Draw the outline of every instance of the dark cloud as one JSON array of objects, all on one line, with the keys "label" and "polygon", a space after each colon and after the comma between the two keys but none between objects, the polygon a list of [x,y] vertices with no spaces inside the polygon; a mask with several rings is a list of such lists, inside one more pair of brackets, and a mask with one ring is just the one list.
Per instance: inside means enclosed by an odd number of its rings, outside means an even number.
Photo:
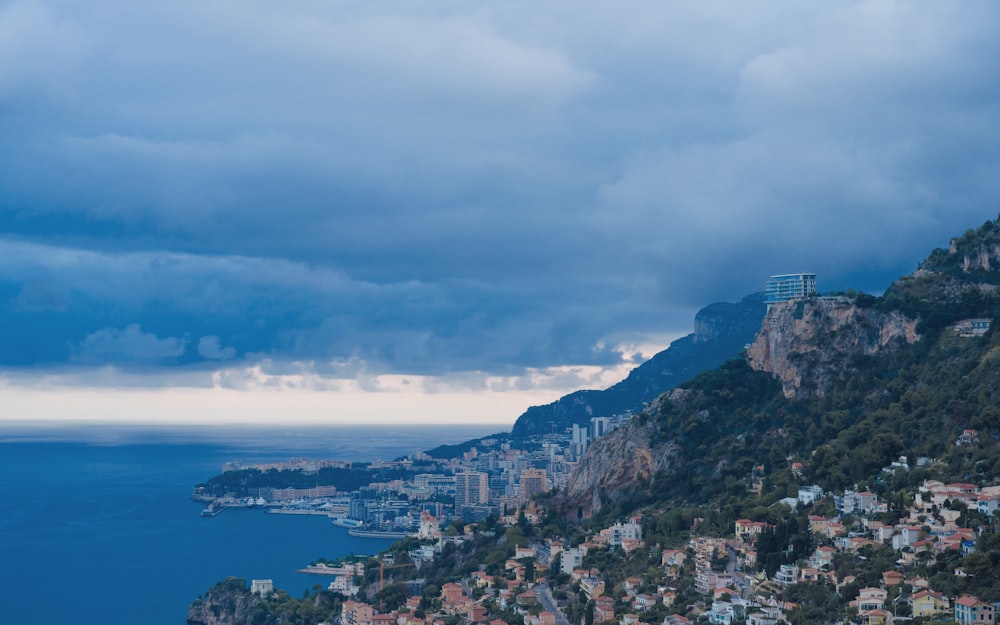
[{"label": "dark cloud", "polygon": [[138,324],[132,324],[122,329],[114,328],[105,328],[87,335],[75,351],[75,360],[84,364],[133,363],[153,363],[174,361],[185,352],[187,340],[173,337],[160,338],[151,333],[144,332]]},{"label": "dark cloud", "polygon": [[236,356],[236,349],[232,347],[223,347],[218,336],[205,336],[200,339],[197,347],[199,355],[208,360],[230,360]]},{"label": "dark cloud", "polygon": [[1000,195],[999,49],[991,28],[1000,18],[1000,8],[987,1],[942,5],[846,0],[817,6],[788,1],[748,8],[742,3],[633,3],[612,7],[510,2],[499,6],[319,3],[282,7],[262,2],[106,2],[86,8],[58,0],[17,0],[0,9],[0,264],[0,349],[4,366],[76,363],[214,367],[223,361],[305,362],[327,374],[497,372],[566,365],[609,366],[623,359],[620,337],[660,336],[689,331],[693,309],[716,299],[734,300],[761,287],[769,273],[816,270],[822,288],[879,290],[948,238],[995,216]]}]

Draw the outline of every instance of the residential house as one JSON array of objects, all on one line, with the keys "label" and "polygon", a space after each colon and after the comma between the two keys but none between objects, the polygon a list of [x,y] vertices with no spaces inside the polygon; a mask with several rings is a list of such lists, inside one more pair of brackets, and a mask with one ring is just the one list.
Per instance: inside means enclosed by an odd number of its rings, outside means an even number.
[{"label": "residential house", "polygon": [[984,515],[989,516],[994,514],[1000,506],[1000,497],[995,495],[981,494],[980,495],[977,502],[979,512]]},{"label": "residential house", "polygon": [[365,603],[349,600],[342,603],[341,622],[347,625],[373,625],[373,621],[374,611],[373,607]]},{"label": "residential house", "polygon": [[602,578],[598,576],[588,575],[580,579],[580,585],[586,596],[591,600],[602,595],[605,590],[605,583]]},{"label": "residential house", "polygon": [[661,565],[666,567],[683,565],[687,557],[686,552],[674,549],[664,549],[661,555]]},{"label": "residential house", "polygon": [[466,616],[471,623],[482,623],[486,622],[487,611],[486,607],[480,604],[469,604]]},{"label": "residential house", "polygon": [[817,485],[811,485],[798,488],[797,501],[803,505],[808,505],[822,498],[824,494],[822,488]]},{"label": "residential house", "polygon": [[766,529],[772,526],[764,522],[753,521],[748,519],[739,519],[735,521],[735,533],[744,540],[749,542],[755,540],[757,536]]},{"label": "residential house", "polygon": [[475,571],[470,575],[475,584],[479,588],[489,588],[493,586],[495,582],[494,577],[482,571]]},{"label": "residential house", "polygon": [[520,593],[516,598],[517,611],[523,615],[527,614],[530,609],[538,605],[538,600],[533,591],[527,589],[527,591]]},{"label": "residential house", "polygon": [[784,620],[784,615],[780,607],[774,606],[763,606],[758,610],[750,613],[747,617],[747,625],[775,625]]},{"label": "residential house", "polygon": [[658,597],[644,593],[635,596],[633,603],[634,608],[638,611],[646,611],[648,610],[658,603]]},{"label": "residential house", "polygon": [[954,610],[954,620],[961,625],[995,625],[995,609],[992,604],[981,601],[977,597],[969,595],[964,595],[955,601]]},{"label": "residential house", "polygon": [[845,525],[839,521],[830,520],[825,527],[827,527],[826,534],[828,538],[833,539],[839,536],[845,535],[847,533],[847,529]]},{"label": "residential house", "polygon": [[880,502],[877,494],[867,491],[858,493],[854,491],[849,490],[844,492],[842,496],[835,498],[835,502],[839,512],[845,515],[856,514],[865,515],[877,512],[884,512],[886,508],[885,504]]},{"label": "residential house", "polygon": [[635,519],[631,519],[626,523],[617,522],[610,527],[600,531],[597,541],[601,543],[616,547],[620,547],[624,539],[635,540],[642,540],[642,526]]},{"label": "residential house", "polygon": [[632,595],[637,594],[639,588],[642,586],[643,582],[642,578],[630,577],[625,580],[623,585],[624,589],[627,594]]},{"label": "residential house", "polygon": [[810,530],[815,534],[826,535],[828,519],[822,516],[812,515],[808,517],[810,525]]},{"label": "residential house", "polygon": [[904,575],[894,570],[893,570],[883,572],[882,576],[883,582],[883,586],[886,588],[899,585],[904,581]]},{"label": "residential house", "polygon": [[564,573],[572,573],[574,569],[582,566],[583,558],[585,554],[585,550],[579,547],[572,548],[562,551],[561,556],[561,571]]},{"label": "residential house", "polygon": [[774,580],[779,586],[785,587],[797,583],[800,572],[798,566],[787,564],[782,564],[777,572],[775,573]]},{"label": "residential house", "polygon": [[441,588],[441,598],[443,603],[453,605],[461,602],[464,597],[463,589],[458,583],[446,583]]},{"label": "residential house", "polygon": [[911,607],[911,615],[914,617],[926,617],[942,613],[947,613],[950,609],[950,605],[948,599],[944,597],[942,593],[936,592],[926,588],[911,595],[908,601]]},{"label": "residential house", "polygon": [[901,525],[896,528],[898,532],[892,536],[892,545],[893,549],[898,550],[910,547],[922,538],[923,529],[918,526]]},{"label": "residential house", "polygon": [[817,582],[819,579],[821,573],[818,569],[811,567],[803,567],[800,572],[800,582]]},{"label": "residential house", "polygon": [[624,550],[626,554],[630,554],[638,549],[644,547],[645,543],[640,539],[636,539],[626,538],[621,540],[620,547]]},{"label": "residential house", "polygon": [[812,562],[815,567],[818,568],[830,567],[837,552],[835,548],[828,546],[820,546],[815,551],[812,557]]},{"label": "residential house", "polygon": [[536,558],[536,550],[532,547],[525,547],[519,546],[515,548],[514,559],[518,560],[526,558]]},{"label": "residential house", "polygon": [[892,625],[892,614],[882,609],[877,609],[868,612],[862,616],[862,621],[863,625]]},{"label": "residential house", "polygon": [[860,615],[864,616],[866,613],[884,609],[884,605],[888,594],[886,590],[879,588],[868,587],[860,589],[858,596],[852,604],[856,607]]},{"label": "residential house", "polygon": [[615,616],[614,609],[614,599],[611,597],[607,597],[601,596],[594,600],[594,623],[600,623],[614,620]]},{"label": "residential house", "polygon": [[731,625],[736,618],[734,607],[730,602],[722,601],[714,601],[708,615],[708,621],[714,625]]}]

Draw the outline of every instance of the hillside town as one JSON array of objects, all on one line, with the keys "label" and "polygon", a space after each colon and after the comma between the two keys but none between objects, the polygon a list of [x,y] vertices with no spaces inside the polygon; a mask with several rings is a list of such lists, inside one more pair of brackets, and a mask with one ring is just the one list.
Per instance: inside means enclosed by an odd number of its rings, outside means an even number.
[{"label": "hillside town", "polygon": [[[342,622],[348,625],[444,625],[449,617],[460,617],[462,622],[511,625],[504,620],[490,617],[507,610],[521,617],[526,625],[560,625],[568,622],[552,592],[560,581],[585,596],[593,612],[587,622],[629,625],[669,625],[694,623],[768,625],[788,622],[801,605],[786,598],[789,589],[800,584],[821,584],[840,594],[848,604],[844,616],[864,625],[888,625],[920,618],[950,618],[961,624],[995,623],[996,605],[972,595],[949,596],[912,571],[916,564],[947,554],[967,555],[975,552],[977,539],[983,528],[962,526],[963,510],[975,510],[990,518],[1000,504],[1000,488],[926,481],[920,488],[901,522],[890,525],[877,521],[887,504],[871,492],[847,492],[833,497],[840,513],[834,516],[809,515],[809,529],[818,545],[807,558],[793,564],[782,564],[770,577],[764,573],[755,546],[760,535],[775,528],[767,522],[738,519],[727,537],[699,536],[696,531],[684,547],[667,549],[644,542],[642,515],[621,520],[588,536],[586,541],[572,547],[560,536],[517,548],[498,576],[479,571],[443,585],[429,603],[425,585],[419,578],[405,584],[409,594],[403,607],[385,612],[356,597],[343,604]],[[633,578],[609,579],[601,569],[587,566],[588,554],[605,549],[624,558],[640,550],[659,555],[659,566]],[[448,542],[470,540],[478,528],[465,524],[464,534],[447,536],[434,516],[424,513],[417,536],[425,545],[409,552],[414,563],[432,560]],[[857,576],[838,574],[838,559],[865,559],[875,547],[891,549],[897,559],[879,573],[879,584],[859,587]],[[364,565],[340,566],[330,589],[356,596],[362,588],[353,581],[364,575]],[[673,612],[654,621],[645,616],[656,606],[675,607],[681,586],[699,596],[683,614]],[[530,504],[521,514],[500,517],[500,525],[514,528],[519,522],[538,523],[538,518]],[[806,506],[814,502],[815,488],[803,488],[796,503]],[[958,565],[953,576],[971,575]]]},{"label": "hillside town", "polygon": [[[857,488],[829,494],[816,485],[799,485],[797,496],[779,499],[762,519],[737,518],[726,534],[700,532],[703,519],[694,519],[683,545],[650,544],[643,534],[653,517],[637,513],[575,538],[537,531],[547,512],[531,498],[558,485],[562,468],[585,449],[593,433],[574,430],[563,444],[549,436],[538,453],[517,450],[488,441],[446,464],[452,474],[418,475],[412,481],[370,485],[364,495],[352,493],[347,517],[367,522],[386,518],[377,512],[394,509],[394,496],[408,502],[407,510],[422,508],[408,535],[406,555],[387,552],[376,559],[313,565],[308,572],[332,575],[329,590],[345,595],[340,621],[344,625],[451,625],[462,622],[496,625],[566,625],[579,622],[630,625],[669,625],[694,623],[766,625],[801,621],[805,588],[823,588],[841,603],[837,616],[824,622],[850,622],[868,625],[949,620],[964,624],[995,624],[997,604],[970,594],[952,595],[915,571],[934,561],[958,561],[949,573],[954,579],[977,574],[962,562],[977,551],[978,539],[991,527],[1000,504],[1000,487],[924,480],[900,510],[874,492]],[[419,574],[448,550],[487,535],[502,543],[508,538],[509,556],[491,573],[485,564],[436,588]],[[810,552],[803,558],[771,566],[777,560],[761,558],[762,538],[774,538],[778,522],[797,515],[808,520]],[[934,465],[934,459],[901,457],[882,470],[887,477]],[[386,583],[395,583],[406,598],[389,610],[378,600]],[[747,476],[747,491],[758,492],[763,481],[762,466]],[[606,565],[608,559],[648,564],[637,571]],[[377,586],[366,588],[366,568],[379,570]],[[954,445],[968,445],[979,433],[966,430]],[[265,580],[254,580],[258,593],[271,591]],[[794,476],[801,473],[801,463],[791,461],[788,468]],[[454,507],[436,502],[443,494],[454,498]],[[878,565],[878,570],[857,571],[859,563]],[[413,571],[397,580],[396,569]],[[791,546],[780,543],[778,549],[790,554]]]},{"label": "hillside town", "polygon": [[[804,285],[792,301],[776,301],[745,360],[732,361],[699,377],[635,416],[627,414],[520,439],[499,435],[398,460],[364,465],[374,479],[347,493],[325,486],[286,488],[266,485],[238,495],[246,502],[284,512],[325,514],[354,534],[399,538],[398,543],[375,558],[347,557],[313,563],[304,571],[333,578],[308,601],[331,611],[312,621],[357,625],[673,625],[677,624],[766,625],[817,623],[871,625],[943,623],[994,624],[1000,601],[1000,499],[995,361],[1000,342],[974,297],[919,328],[933,339],[918,339],[916,322],[877,308],[875,298],[853,295],[815,296],[808,273],[784,277]],[[356,467],[299,461],[250,469],[259,475],[310,475]],[[252,581],[262,602],[281,593],[264,580]],[[895,296],[914,310],[933,310],[916,299]],[[202,601],[189,622],[207,622]],[[864,357],[869,349],[886,349],[883,359]]]}]

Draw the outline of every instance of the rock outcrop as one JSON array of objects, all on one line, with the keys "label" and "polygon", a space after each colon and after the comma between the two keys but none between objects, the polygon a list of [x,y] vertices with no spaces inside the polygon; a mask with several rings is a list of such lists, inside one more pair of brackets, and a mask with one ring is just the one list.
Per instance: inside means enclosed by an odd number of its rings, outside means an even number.
[{"label": "rock outcrop", "polygon": [[192,603],[189,609],[186,621],[188,625],[249,625],[255,612],[254,608],[263,600],[259,595],[251,594],[244,579],[232,577],[215,585],[201,598]]},{"label": "rock outcrop", "polygon": [[920,338],[916,330],[917,322],[896,311],[886,313],[870,308],[862,308],[847,297],[816,297],[774,304],[768,312],[760,330],[747,352],[747,361],[753,369],[771,373],[779,378],[786,396],[793,397],[805,392],[822,396],[830,383],[847,372],[853,356],[874,354],[901,344],[912,344]]},{"label": "rock outcrop", "polygon": [[[899,278],[880,298],[862,293],[833,297],[811,297],[772,305],[747,351],[745,362],[731,361],[656,399],[625,427],[594,443],[568,479],[560,509],[565,515],[591,514],[610,502],[644,505],[646,500],[668,505],[693,501],[707,501],[740,493],[756,466],[781,467],[793,456],[815,460],[810,479],[839,488],[875,473],[900,454],[949,449],[963,430],[991,428],[994,442],[1000,435],[995,408],[1000,376],[989,358],[996,353],[1000,297],[1000,223],[998,219],[953,240],[949,248],[934,250],[915,273]],[[982,320],[987,330],[965,334],[949,331],[972,319]],[[929,431],[940,438],[936,448],[927,444]],[[826,403],[851,406],[849,410],[828,410]]]},{"label": "rock outcrop", "polygon": [[614,498],[624,490],[632,488],[638,480],[653,480],[658,473],[666,471],[670,465],[670,453],[659,446],[654,448],[651,443],[655,429],[652,421],[642,422],[634,420],[625,427],[616,430],[594,442],[573,472],[565,489],[564,498],[565,506],[575,509],[565,509],[566,514],[587,517],[600,510],[603,500]]}]

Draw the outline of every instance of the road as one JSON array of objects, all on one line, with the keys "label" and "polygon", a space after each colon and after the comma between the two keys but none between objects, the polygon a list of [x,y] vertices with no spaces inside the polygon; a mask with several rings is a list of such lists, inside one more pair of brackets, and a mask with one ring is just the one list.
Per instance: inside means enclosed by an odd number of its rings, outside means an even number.
[{"label": "road", "polygon": [[548,587],[545,583],[537,583],[532,589],[544,609],[555,614],[556,625],[569,625],[569,622],[558,607]]}]

